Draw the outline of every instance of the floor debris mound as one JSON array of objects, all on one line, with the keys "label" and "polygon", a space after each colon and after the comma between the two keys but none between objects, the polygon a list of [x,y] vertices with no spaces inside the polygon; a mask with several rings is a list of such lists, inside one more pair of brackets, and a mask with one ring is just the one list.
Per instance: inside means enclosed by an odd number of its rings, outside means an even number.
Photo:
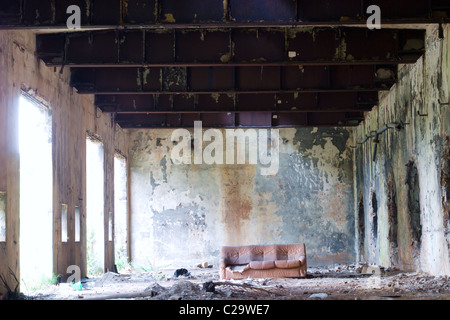
[{"label": "floor debris mound", "polygon": [[86,300],[232,300],[387,300],[450,300],[450,280],[448,276],[432,276],[418,272],[402,272],[394,268],[378,268],[374,265],[370,268],[363,264],[350,264],[348,265],[334,265],[326,267],[314,267],[308,268],[308,276],[304,278],[270,278],[234,280],[220,280],[218,268],[193,268],[187,273],[176,276],[177,269],[161,269],[156,271],[142,273],[134,272],[124,275],[116,273],[106,273],[99,278],[82,280],[83,291],[74,291],[69,284],[62,283],[58,286],[54,285],[33,293],[27,299],[45,300],[59,299]]}]

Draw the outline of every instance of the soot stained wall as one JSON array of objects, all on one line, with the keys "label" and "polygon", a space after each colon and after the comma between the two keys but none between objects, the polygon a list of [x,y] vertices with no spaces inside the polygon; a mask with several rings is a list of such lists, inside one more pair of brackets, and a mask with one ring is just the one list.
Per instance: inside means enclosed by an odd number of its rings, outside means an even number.
[{"label": "soot stained wall", "polygon": [[350,262],[354,260],[353,171],[352,151],[349,147],[353,139],[349,130],[345,129],[280,129],[279,169],[276,175],[261,176],[261,164],[253,165],[247,163],[242,165],[174,164],[171,154],[174,144],[171,140],[172,130],[130,130],[130,164],[132,257],[135,264],[148,266],[185,265],[203,262],[218,263],[221,245],[237,245],[302,242],[306,244],[309,265]]},{"label": "soot stained wall", "polygon": [[[430,26],[427,30],[426,53],[418,62],[412,65],[399,66],[399,82],[388,93],[380,95],[380,104],[367,115],[366,119],[355,131],[355,170],[356,184],[355,193],[360,195],[362,212],[355,209],[355,216],[361,232],[357,233],[360,246],[357,255],[361,260],[386,266],[395,266],[403,270],[418,270],[437,275],[450,274],[449,251],[448,192],[449,178],[448,151],[450,131],[449,86],[449,27],[444,27],[444,38],[440,40],[437,26]],[[390,123],[404,123],[402,130],[390,129],[380,135],[374,162],[374,146],[372,138],[362,145],[357,143],[362,141],[366,134],[379,129]],[[378,209],[374,212],[374,200]]]}]

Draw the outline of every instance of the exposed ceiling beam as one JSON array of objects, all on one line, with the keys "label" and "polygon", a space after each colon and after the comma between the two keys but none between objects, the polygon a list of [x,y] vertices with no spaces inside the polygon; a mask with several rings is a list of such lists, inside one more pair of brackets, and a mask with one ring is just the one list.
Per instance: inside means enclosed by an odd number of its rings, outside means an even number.
[{"label": "exposed ceiling beam", "polygon": [[[183,0],[3,0],[0,4],[0,29],[14,28],[55,29],[55,33],[42,33],[37,35],[37,55],[47,66],[71,68],[71,85],[81,94],[95,94],[95,107],[111,115],[116,123],[125,128],[192,128],[195,120],[200,120],[205,128],[304,127],[355,126],[364,119],[364,113],[378,103],[378,92],[390,89],[397,80],[397,65],[416,62],[425,52],[425,31],[421,24],[450,22],[450,0],[348,0],[344,1],[328,0]],[[367,18],[366,8],[370,5],[379,5],[381,12],[383,29],[371,30],[365,26]],[[66,25],[68,5],[78,5],[81,10],[81,30],[68,32]],[[410,23],[417,24],[414,28],[403,29]],[[403,26],[393,29],[397,23]]]},{"label": "exposed ceiling beam", "polygon": [[287,112],[291,113],[302,112],[341,112],[370,111],[378,101],[378,92],[342,92],[328,93],[323,92],[319,93],[244,94],[206,94],[150,95],[96,95],[94,104],[106,113],[128,114],[133,113],[139,114],[172,113],[185,113],[250,112]]},{"label": "exposed ceiling beam", "polygon": [[364,91],[387,90],[395,83],[397,75],[396,67],[391,65],[346,65],[342,66],[328,66],[250,67],[164,67],[142,68],[72,68],[71,85],[77,89],[79,94],[191,94],[278,93],[308,92],[327,91]]},{"label": "exposed ceiling beam", "polygon": [[178,27],[182,28],[208,25],[209,27],[275,25],[340,25],[365,24],[368,17],[367,7],[372,4],[378,5],[381,10],[382,24],[449,22],[450,8],[448,0],[375,0],[371,1],[359,0],[347,0],[343,1],[329,0],[268,0],[264,1],[258,0],[143,0],[137,1],[123,0],[2,0],[0,3],[0,28],[60,28],[66,26],[66,21],[69,16],[66,12],[69,5],[78,5],[81,11],[81,27],[86,28],[94,28],[109,27],[115,28],[152,27]]},{"label": "exposed ceiling beam", "polygon": [[341,27],[339,28],[271,28],[203,30],[118,30],[48,34],[37,35],[37,55],[49,66],[91,67],[186,66],[265,66],[359,64],[390,64],[413,63],[424,53],[425,39],[425,30],[384,29],[380,30],[370,30],[366,28]]},{"label": "exposed ceiling beam", "polygon": [[305,113],[288,113],[256,112],[242,113],[224,112],[226,113],[196,113],[174,114],[115,114],[115,121],[123,128],[194,128],[194,121],[202,121],[203,128],[266,128],[270,127],[274,128],[291,127],[321,127],[356,126],[365,118],[362,112],[357,112]]}]

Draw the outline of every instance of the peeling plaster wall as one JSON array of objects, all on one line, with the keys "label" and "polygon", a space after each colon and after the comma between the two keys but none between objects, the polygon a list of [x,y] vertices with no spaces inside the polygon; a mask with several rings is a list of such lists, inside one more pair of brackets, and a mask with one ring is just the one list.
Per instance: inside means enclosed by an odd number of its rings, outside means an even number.
[{"label": "peeling plaster wall", "polygon": [[[132,260],[138,265],[148,266],[187,265],[201,262],[218,263],[221,245],[239,245],[305,242],[309,265],[350,262],[354,260],[353,173],[352,151],[349,147],[353,140],[350,131],[345,129],[304,129],[280,129],[280,131],[280,165],[277,175],[265,176],[260,174],[260,165],[241,165],[176,165],[171,158],[171,151],[174,145],[171,139],[172,130],[130,130],[130,136],[131,234]],[[225,133],[222,129],[225,144]],[[204,142],[204,148],[209,144]]]},{"label": "peeling plaster wall", "polygon": [[[354,139],[357,146],[355,153],[355,195],[361,199],[364,212],[362,216],[357,213],[359,208],[355,208],[356,225],[365,230],[361,236],[357,231],[357,242],[363,245],[356,255],[362,260],[387,266],[396,266],[404,270],[419,270],[437,275],[450,274],[449,252],[448,191],[448,146],[450,131],[449,81],[450,74],[449,63],[449,27],[444,25],[444,39],[438,39],[438,26],[429,26],[427,30],[426,53],[416,64],[399,66],[399,81],[388,93],[380,94],[380,104],[367,115],[366,119],[355,131]],[[372,161],[374,151],[373,139],[369,139],[364,145],[358,145],[369,132],[382,128],[387,123],[406,123],[403,130],[389,129],[380,136],[375,161]]]},{"label": "peeling plaster wall", "polygon": [[[6,208],[7,228],[6,243],[0,243],[0,274],[8,275],[8,267],[20,278],[19,204],[20,160],[18,149],[18,102],[22,88],[32,90],[38,98],[48,103],[52,113],[53,173],[53,226],[54,230],[53,257],[53,273],[65,276],[68,265],[80,265],[82,276],[86,276],[86,234],[82,231],[81,242],[74,242],[75,205],[81,208],[81,230],[85,230],[86,202],[85,182],[86,158],[86,136],[87,132],[102,138],[105,149],[105,212],[114,212],[113,183],[114,179],[113,162],[114,151],[118,150],[126,155],[128,150],[127,132],[115,126],[110,115],[95,112],[93,97],[78,95],[70,86],[70,70],[66,67],[60,74],[60,69],[46,67],[35,55],[35,32],[21,30],[19,31],[0,31],[0,192],[6,192],[7,201]],[[61,204],[68,204],[69,242],[61,243]],[[114,263],[113,243],[109,242],[105,244],[106,257],[105,266],[112,271]],[[105,213],[105,230],[107,231],[108,215]],[[5,289],[0,285],[0,294]],[[16,284],[12,283],[10,287],[14,288]]]}]

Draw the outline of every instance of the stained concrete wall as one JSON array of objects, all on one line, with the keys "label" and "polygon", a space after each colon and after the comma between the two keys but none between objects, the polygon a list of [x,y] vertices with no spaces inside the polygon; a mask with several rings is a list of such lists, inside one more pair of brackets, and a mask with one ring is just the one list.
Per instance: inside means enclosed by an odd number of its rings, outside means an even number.
[{"label": "stained concrete wall", "polygon": [[[444,38],[440,40],[437,26],[431,26],[427,28],[426,53],[416,64],[400,66],[398,83],[386,94],[381,95],[379,106],[369,113],[365,121],[355,130],[354,141],[357,146],[355,153],[355,191],[356,201],[355,212],[358,258],[385,266],[396,266],[403,270],[418,270],[438,275],[443,274],[450,274],[449,251],[449,228],[448,211],[450,110],[449,99],[449,27],[444,25]],[[381,129],[385,124],[394,123],[406,123],[402,130],[390,129],[379,136],[375,161],[373,161],[374,147],[373,139],[369,139],[364,145],[357,145],[368,133]]]},{"label": "stained concrete wall", "polygon": [[[218,263],[221,245],[239,245],[305,242],[309,265],[325,264],[354,261],[353,173],[352,150],[349,146],[353,141],[351,133],[348,129],[280,129],[280,141],[279,170],[277,174],[266,176],[260,174],[261,164],[255,165],[240,165],[174,164],[171,154],[174,145],[171,140],[172,130],[130,130],[131,234],[132,260],[137,266],[156,267],[171,265],[184,266],[205,261]],[[227,136],[222,129],[223,138]]]},{"label": "stained concrete wall", "polygon": [[[80,265],[83,277],[86,273],[86,236],[85,232],[86,200],[85,184],[86,156],[86,137],[88,132],[97,136],[103,140],[105,151],[105,228],[107,232],[108,212],[114,212],[114,201],[113,196],[114,184],[113,157],[116,149],[127,155],[127,133],[115,126],[110,115],[95,112],[92,96],[80,96],[70,86],[70,71],[67,67],[60,74],[60,69],[48,68],[35,57],[35,35],[33,31],[0,31],[0,192],[6,192],[7,202],[6,212],[7,218],[7,228],[6,243],[0,243],[0,273],[8,277],[8,267],[20,278],[20,264],[19,205],[20,159],[18,149],[18,101],[22,90],[28,90],[47,103],[52,113],[53,173],[53,205],[54,215],[53,272],[65,276],[68,265]],[[61,243],[61,204],[68,204],[69,242]],[[81,242],[74,242],[75,222],[75,206],[80,206],[82,215]],[[112,269],[114,264],[113,242],[105,243],[106,259],[105,267]],[[0,285],[0,293],[4,292],[4,288]],[[16,286],[12,280],[11,287]]]}]

